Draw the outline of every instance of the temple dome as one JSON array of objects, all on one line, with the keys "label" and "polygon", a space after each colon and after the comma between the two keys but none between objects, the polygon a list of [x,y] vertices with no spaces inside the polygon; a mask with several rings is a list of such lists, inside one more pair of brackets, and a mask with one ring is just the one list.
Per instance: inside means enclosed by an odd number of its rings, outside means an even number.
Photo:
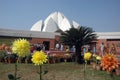
[{"label": "temple dome", "polygon": [[56,12],[52,13],[46,18],[44,22],[41,20],[37,22],[32,26],[31,31],[35,31],[48,32],[55,32],[59,30],[64,31],[68,30],[73,27],[78,28],[79,24],[77,22],[73,21],[73,23],[69,23],[71,22],[61,13],[59,12]]}]

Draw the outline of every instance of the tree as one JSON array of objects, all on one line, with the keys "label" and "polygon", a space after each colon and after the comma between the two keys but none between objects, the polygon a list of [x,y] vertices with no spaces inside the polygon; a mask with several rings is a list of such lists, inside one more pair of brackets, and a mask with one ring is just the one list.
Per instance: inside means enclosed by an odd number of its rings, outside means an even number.
[{"label": "tree", "polygon": [[82,50],[81,49],[83,45],[85,45],[90,44],[93,40],[97,39],[95,38],[97,37],[92,28],[89,27],[79,26],[79,28],[69,28],[71,29],[66,31],[62,33],[61,34],[60,41],[66,45],[73,46],[74,45],[76,49],[75,53],[76,57],[78,63],[83,63],[83,59],[81,53]]}]

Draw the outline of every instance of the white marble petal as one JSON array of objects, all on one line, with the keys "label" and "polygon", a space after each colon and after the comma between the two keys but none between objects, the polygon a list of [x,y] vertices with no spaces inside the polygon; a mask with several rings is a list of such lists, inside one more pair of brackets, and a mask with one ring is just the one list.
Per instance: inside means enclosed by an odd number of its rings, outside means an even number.
[{"label": "white marble petal", "polygon": [[61,30],[65,31],[70,29],[71,27],[70,23],[67,18],[64,18],[61,23],[59,27]]},{"label": "white marble petal", "polygon": [[76,21],[72,21],[73,26],[74,28],[78,28],[80,26]]},{"label": "white marble petal", "polygon": [[58,27],[54,20],[51,18],[46,22],[46,23],[43,29],[43,32],[56,32],[54,31],[58,30]]},{"label": "white marble petal", "polygon": [[43,24],[42,20],[40,20],[34,24],[30,30],[33,31],[42,31],[42,28]]}]

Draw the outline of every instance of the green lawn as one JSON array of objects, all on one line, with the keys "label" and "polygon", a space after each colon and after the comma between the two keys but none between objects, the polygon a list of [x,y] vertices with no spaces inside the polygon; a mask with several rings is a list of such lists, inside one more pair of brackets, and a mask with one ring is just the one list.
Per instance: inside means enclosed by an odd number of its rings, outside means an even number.
[{"label": "green lawn", "polygon": [[[43,76],[43,80],[83,80],[84,72],[84,65],[80,65],[76,63],[71,63],[71,62],[69,63],[61,63],[51,64],[47,64],[43,65],[44,70],[48,70],[48,73],[44,75]],[[26,64],[20,63],[22,64],[18,64],[18,76],[17,74],[18,78],[20,75],[21,79],[19,80],[39,80],[39,75],[37,74],[37,70],[40,68],[37,66],[32,65],[34,64]],[[108,73],[104,71],[97,71],[93,69],[91,65],[87,65],[86,75],[85,76],[86,80],[113,80]],[[10,64],[0,63],[0,80],[8,80],[7,75],[13,73],[14,73],[14,64]],[[115,79],[114,80],[120,80],[120,77],[114,75]]]}]

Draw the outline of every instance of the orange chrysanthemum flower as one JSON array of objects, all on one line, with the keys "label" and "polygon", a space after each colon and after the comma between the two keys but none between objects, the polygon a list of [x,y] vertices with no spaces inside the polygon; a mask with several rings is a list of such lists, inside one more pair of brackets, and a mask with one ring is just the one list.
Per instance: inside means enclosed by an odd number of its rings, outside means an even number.
[{"label": "orange chrysanthemum flower", "polygon": [[103,69],[104,70],[109,71],[110,72],[118,67],[118,62],[115,55],[113,54],[106,54],[102,57],[101,62],[101,66]]}]

